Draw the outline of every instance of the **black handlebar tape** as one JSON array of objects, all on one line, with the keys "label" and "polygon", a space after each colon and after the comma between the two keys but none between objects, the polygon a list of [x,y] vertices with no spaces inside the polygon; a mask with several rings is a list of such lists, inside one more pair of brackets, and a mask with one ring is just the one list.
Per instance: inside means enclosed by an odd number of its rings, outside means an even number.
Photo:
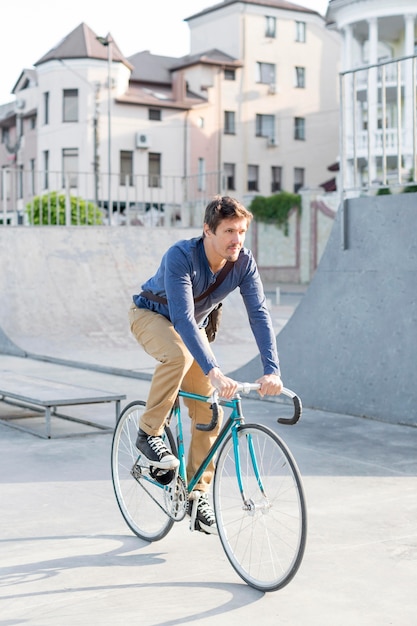
[{"label": "black handlebar tape", "polygon": [[278,418],[277,422],[281,424],[288,425],[293,425],[297,423],[301,416],[302,412],[302,404],[300,398],[295,394],[293,398],[294,409],[294,413],[292,418]]},{"label": "black handlebar tape", "polygon": [[217,426],[218,422],[219,413],[218,408],[218,403],[214,403],[210,405],[213,415],[211,420],[209,424],[196,424],[196,429],[200,430],[201,431],[212,431]]}]

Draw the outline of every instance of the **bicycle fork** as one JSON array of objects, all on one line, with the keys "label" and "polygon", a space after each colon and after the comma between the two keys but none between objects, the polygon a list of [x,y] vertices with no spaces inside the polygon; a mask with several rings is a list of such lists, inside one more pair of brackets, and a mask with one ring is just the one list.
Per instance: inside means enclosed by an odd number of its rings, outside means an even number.
[{"label": "bicycle fork", "polygon": [[[271,507],[270,503],[264,488],[254,447],[252,437],[250,433],[244,435],[242,442],[242,435],[239,437],[239,430],[235,427],[232,432],[233,443],[237,480],[243,504],[242,509],[250,515],[254,515],[257,510],[264,514],[268,512]],[[258,487],[262,496],[261,501],[255,503],[253,499],[246,496],[244,488],[242,475],[240,445],[247,445],[250,459]]]}]

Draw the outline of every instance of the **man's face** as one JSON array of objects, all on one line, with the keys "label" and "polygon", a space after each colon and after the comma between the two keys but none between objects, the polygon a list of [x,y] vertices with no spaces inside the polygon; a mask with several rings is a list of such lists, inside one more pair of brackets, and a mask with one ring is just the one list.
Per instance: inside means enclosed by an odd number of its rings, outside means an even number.
[{"label": "man's face", "polygon": [[244,243],[245,237],[248,227],[247,218],[232,218],[221,220],[214,234],[205,223],[204,227],[204,231],[211,249],[213,253],[220,257],[229,261],[235,262]]}]

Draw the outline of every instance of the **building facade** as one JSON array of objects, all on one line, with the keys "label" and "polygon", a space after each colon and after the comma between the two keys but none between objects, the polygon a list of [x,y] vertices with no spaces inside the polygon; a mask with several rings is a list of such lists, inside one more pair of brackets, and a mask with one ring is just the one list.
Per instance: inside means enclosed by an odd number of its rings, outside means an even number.
[{"label": "building facade", "polygon": [[381,186],[401,189],[408,182],[416,180],[416,129],[417,33],[417,3],[413,0],[400,0],[394,3],[389,0],[330,0],[326,17],[330,25],[342,34],[342,54],[341,99],[342,127],[341,146],[343,175],[344,179],[343,186],[348,194],[356,195],[363,189],[378,190]]},{"label": "building facade", "polygon": [[142,51],[127,59],[110,35],[102,39],[83,23],[34,64],[34,68],[23,70],[13,89],[14,101],[0,107],[0,163],[2,170],[0,212],[4,219],[17,210],[21,221],[33,197],[51,191],[80,196],[99,205],[111,218],[122,213],[129,223],[141,223],[152,214],[159,223],[191,225],[201,221],[201,206],[216,193],[235,195],[248,203],[254,195],[318,187],[327,176],[327,168],[338,156],[338,80],[340,36],[326,27],[326,20],[314,11],[280,0],[225,1],[186,19],[190,28],[190,54],[181,58],[163,57]]}]

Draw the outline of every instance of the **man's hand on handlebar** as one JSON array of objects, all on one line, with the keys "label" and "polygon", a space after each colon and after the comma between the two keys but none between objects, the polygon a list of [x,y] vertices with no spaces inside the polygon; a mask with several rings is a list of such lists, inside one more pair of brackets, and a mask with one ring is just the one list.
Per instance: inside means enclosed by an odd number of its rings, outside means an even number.
[{"label": "man's hand on handlebar", "polygon": [[237,390],[238,383],[234,380],[224,375],[218,367],[215,367],[208,372],[208,376],[211,384],[218,392],[220,396],[226,399],[232,398],[235,394]]},{"label": "man's hand on handlebar", "polygon": [[280,377],[274,374],[268,374],[270,375],[265,375],[258,379],[256,382],[260,384],[261,386],[258,392],[261,397],[268,395],[280,395],[283,389],[283,384]]}]

